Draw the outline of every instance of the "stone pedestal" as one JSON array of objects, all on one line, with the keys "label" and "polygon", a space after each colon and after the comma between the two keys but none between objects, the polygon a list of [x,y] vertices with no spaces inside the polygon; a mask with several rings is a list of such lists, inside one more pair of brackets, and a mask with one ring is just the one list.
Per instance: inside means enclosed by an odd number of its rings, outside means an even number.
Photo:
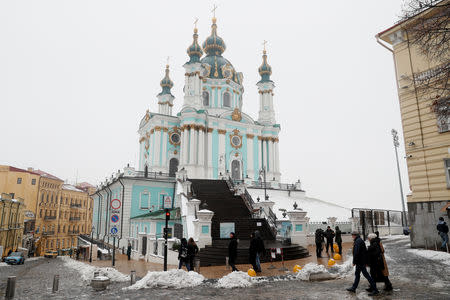
[{"label": "stone pedestal", "polygon": [[292,225],[291,241],[293,244],[297,244],[306,248],[308,244],[307,239],[307,233],[306,228],[307,224],[306,215],[308,213],[300,209],[293,209],[295,210],[287,211],[287,214]]},{"label": "stone pedestal", "polygon": [[336,224],[337,218],[335,217],[328,217],[327,219],[328,223],[334,231],[334,229]]},{"label": "stone pedestal", "polygon": [[211,230],[211,221],[214,214],[212,211],[204,209],[203,209],[197,212],[197,219],[195,222],[196,228],[196,232],[198,237],[198,241],[197,244],[199,248],[203,248],[207,245],[211,245],[212,243]]},{"label": "stone pedestal", "polygon": [[255,209],[259,209],[261,213],[261,216],[264,217],[269,214],[269,210],[273,208],[274,204],[274,202],[269,200],[270,201],[266,201],[254,202],[253,208]]}]

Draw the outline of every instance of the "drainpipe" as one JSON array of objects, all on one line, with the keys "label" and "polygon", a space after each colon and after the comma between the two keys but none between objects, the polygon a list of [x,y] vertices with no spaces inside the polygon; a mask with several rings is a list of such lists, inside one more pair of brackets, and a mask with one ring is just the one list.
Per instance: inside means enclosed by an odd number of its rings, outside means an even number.
[{"label": "drainpipe", "polygon": [[123,221],[124,209],[124,198],[125,188],[123,182],[122,182],[120,177],[119,176],[118,181],[122,186],[122,197],[121,202],[122,200],[122,204],[121,219],[122,217],[121,224],[120,238],[118,240],[118,244],[120,247],[120,240],[122,239],[123,235],[123,225],[124,219]]},{"label": "drainpipe", "polygon": [[[109,226],[109,208],[111,200],[112,192],[108,185],[107,187],[106,185],[105,190],[107,193],[107,201],[105,217],[105,234],[106,236],[108,233],[107,241],[109,245],[109,236],[108,232]],[[109,193],[108,191],[109,189]]]},{"label": "drainpipe", "polygon": [[98,197],[98,206],[97,227],[96,225],[97,230],[96,235],[97,235],[97,239],[99,239],[99,231],[100,227],[99,224],[101,224],[101,203],[103,198],[100,193],[99,191],[95,191],[97,192],[95,193]]}]

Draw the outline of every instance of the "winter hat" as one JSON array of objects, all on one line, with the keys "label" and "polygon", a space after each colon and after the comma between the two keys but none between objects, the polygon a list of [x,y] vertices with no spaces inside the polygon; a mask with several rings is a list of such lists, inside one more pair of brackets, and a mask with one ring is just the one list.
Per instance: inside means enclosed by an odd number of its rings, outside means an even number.
[{"label": "winter hat", "polygon": [[370,233],[368,236],[369,241],[370,240],[375,238],[378,236],[374,233]]},{"label": "winter hat", "polygon": [[358,231],[353,231],[352,230],[351,235],[354,235],[359,236],[360,235]]}]

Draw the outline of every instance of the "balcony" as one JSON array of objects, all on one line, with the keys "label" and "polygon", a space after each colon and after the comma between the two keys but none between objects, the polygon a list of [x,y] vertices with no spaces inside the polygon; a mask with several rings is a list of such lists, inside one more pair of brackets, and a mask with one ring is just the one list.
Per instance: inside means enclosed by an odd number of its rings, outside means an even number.
[{"label": "balcony", "polygon": [[45,236],[51,236],[55,234],[55,232],[53,231],[45,231],[47,232],[43,232],[42,235]]},{"label": "balcony", "polygon": [[83,206],[80,204],[70,204],[70,208],[80,208]]},{"label": "balcony", "polygon": [[79,217],[71,217],[70,216],[69,221],[73,222],[74,221],[79,221],[82,219]]},{"label": "balcony", "polygon": [[79,233],[78,229],[77,231],[68,231],[68,234],[71,235],[78,235]]},{"label": "balcony", "polygon": [[45,215],[44,220],[56,220],[56,216],[46,216]]}]

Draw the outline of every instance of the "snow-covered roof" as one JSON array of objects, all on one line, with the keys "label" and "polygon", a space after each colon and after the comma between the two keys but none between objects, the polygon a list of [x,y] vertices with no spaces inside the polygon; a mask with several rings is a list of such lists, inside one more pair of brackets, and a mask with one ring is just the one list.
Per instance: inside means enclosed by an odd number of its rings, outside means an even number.
[{"label": "snow-covered roof", "polygon": [[[306,217],[310,218],[310,222],[326,222],[328,217],[336,217],[338,221],[347,221],[351,216],[351,209],[315,198],[306,197],[304,192],[299,192],[291,191],[289,195],[288,191],[268,189],[267,193],[269,196],[269,200],[275,202],[273,209],[273,211],[279,219],[283,219],[282,212],[278,209],[285,209],[288,211],[293,209],[293,204],[297,203],[298,207],[307,212]],[[249,188],[248,191],[255,202],[258,196],[260,199],[264,199],[264,189],[253,189]]]},{"label": "snow-covered roof", "polygon": [[80,192],[84,193],[84,191],[79,189],[72,185],[68,184],[63,184],[62,187],[62,189],[66,190],[77,191],[75,192]]},{"label": "snow-covered roof", "polygon": [[62,181],[63,181],[63,180],[51,174],[41,170],[34,170],[35,173],[37,173],[43,177],[55,180]]}]

